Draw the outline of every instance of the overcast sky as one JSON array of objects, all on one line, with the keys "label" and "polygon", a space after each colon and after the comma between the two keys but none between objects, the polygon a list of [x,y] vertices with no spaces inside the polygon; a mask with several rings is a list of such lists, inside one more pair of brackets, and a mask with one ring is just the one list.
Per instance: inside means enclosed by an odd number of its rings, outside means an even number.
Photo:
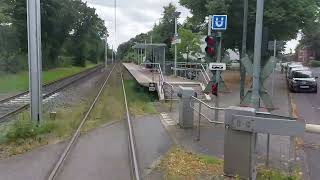
[{"label": "overcast sky", "polygon": [[155,23],[158,22],[162,15],[163,10],[163,6],[167,5],[171,2],[178,7],[178,11],[182,12],[180,22],[183,22],[190,13],[187,9],[179,5],[178,0],[117,0],[117,28],[116,39],[115,35],[114,4],[114,0],[87,0],[89,6],[96,8],[97,14],[104,20],[109,31],[110,36],[108,40],[109,44],[116,47],[123,42],[127,41],[140,33],[144,33],[150,31]]},{"label": "overcast sky", "polygon": [[[120,44],[141,33],[144,33],[150,31],[155,23],[158,22],[162,15],[163,10],[163,6],[167,5],[171,2],[178,7],[178,11],[182,12],[181,17],[178,21],[182,23],[185,20],[187,16],[191,16],[190,12],[185,8],[179,5],[178,0],[117,0],[117,27],[116,38],[115,35],[114,4],[114,0],[83,0],[87,1],[88,5],[95,8],[98,15],[104,20],[109,31],[110,36],[108,40],[109,44],[114,46],[116,48]],[[294,50],[299,40],[293,40],[288,43],[286,47],[286,53],[290,52],[290,48]]]}]

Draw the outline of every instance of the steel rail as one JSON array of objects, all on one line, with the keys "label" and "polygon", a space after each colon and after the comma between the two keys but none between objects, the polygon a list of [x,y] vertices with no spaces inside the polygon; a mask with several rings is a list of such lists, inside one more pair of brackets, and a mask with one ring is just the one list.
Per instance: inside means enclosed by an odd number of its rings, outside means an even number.
[{"label": "steel rail", "polygon": [[141,179],[140,176],[139,168],[137,158],[135,145],[134,136],[133,130],[131,122],[129,110],[127,101],[127,97],[124,84],[123,77],[122,73],[121,72],[121,77],[123,92],[125,104],[126,112],[127,121],[128,125],[129,135],[129,144],[130,144],[129,148],[131,152],[131,154],[134,178],[135,180],[139,180]]},{"label": "steel rail", "polygon": [[[81,74],[84,74],[92,70],[97,69],[102,67],[102,65],[97,65],[97,66],[90,68],[87,69],[83,71],[73,74],[69,76],[60,78],[56,80],[46,83],[43,86],[43,88],[45,88],[54,84],[68,79],[71,78],[75,77]],[[27,94],[29,93],[29,90],[27,90],[22,92],[6,98],[0,100],[0,104],[3,103],[7,102],[11,100]]]},{"label": "steel rail", "polygon": [[[68,79],[71,78],[75,77],[82,74],[88,73],[87,75],[95,72],[101,68],[103,67],[99,65],[99,66],[94,67],[76,74],[54,81],[46,85],[47,86],[55,84]],[[30,103],[29,103],[25,105],[22,105],[14,110],[5,114],[2,116],[0,116],[0,123],[6,122],[10,120],[5,118],[7,118],[24,110],[30,107]],[[44,100],[49,97],[53,94],[62,90],[81,79],[85,77],[86,76],[81,76],[72,81],[71,81],[60,87],[44,95],[43,96],[43,100]],[[13,99],[18,98],[18,97],[26,94],[29,93],[29,90],[18,95],[16,95],[0,101],[2,103],[4,103]]]},{"label": "steel rail", "polygon": [[48,175],[48,180],[54,180],[56,176],[60,170],[69,154],[75,142],[76,142],[80,135],[80,132],[83,126],[91,112],[99,98],[107,83],[116,65],[115,64],[104,82],[98,93],[90,107],[86,114],[82,120],[76,131],[73,135],[66,148],[63,152],[59,159],[50,173],[49,177]]}]

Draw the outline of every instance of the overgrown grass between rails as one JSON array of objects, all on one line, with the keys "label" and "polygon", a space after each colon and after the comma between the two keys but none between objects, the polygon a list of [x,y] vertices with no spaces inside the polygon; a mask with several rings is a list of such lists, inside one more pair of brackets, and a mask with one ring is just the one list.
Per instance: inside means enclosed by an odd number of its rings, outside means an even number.
[{"label": "overgrown grass between rails", "polygon": [[83,129],[83,131],[87,131],[96,127],[98,127],[109,122],[123,120],[125,111],[124,110],[124,99],[122,89],[122,85],[120,77],[120,73],[115,70],[114,71],[111,75],[104,90],[91,113]]},{"label": "overgrown grass between rails", "polygon": [[125,80],[124,82],[126,90],[127,98],[130,112],[134,115],[138,115],[155,114],[156,110],[153,103],[157,98],[156,94],[154,93],[150,93],[146,88],[142,87],[134,80]]},{"label": "overgrown grass between rails", "polygon": [[[28,88],[29,79],[28,76],[29,76],[27,71],[26,71],[15,74],[1,74],[0,81],[0,93],[12,93],[27,90]],[[75,74],[80,72],[86,69],[90,68],[94,66],[94,64],[89,64],[85,67],[70,67],[56,68],[51,70],[45,71],[43,71],[42,75],[42,79],[44,85],[45,84],[61,78]]]}]

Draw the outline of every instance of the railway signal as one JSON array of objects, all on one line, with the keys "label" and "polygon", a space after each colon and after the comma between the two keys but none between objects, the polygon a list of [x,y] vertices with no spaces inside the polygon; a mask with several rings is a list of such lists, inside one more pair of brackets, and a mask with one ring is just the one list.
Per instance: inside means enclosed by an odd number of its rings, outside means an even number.
[{"label": "railway signal", "polygon": [[216,83],[211,86],[212,93],[213,95],[218,96],[218,83]]},{"label": "railway signal", "polygon": [[206,41],[207,45],[205,49],[206,53],[210,56],[213,57],[215,54],[215,40],[213,36],[208,36],[205,38],[205,43]]}]

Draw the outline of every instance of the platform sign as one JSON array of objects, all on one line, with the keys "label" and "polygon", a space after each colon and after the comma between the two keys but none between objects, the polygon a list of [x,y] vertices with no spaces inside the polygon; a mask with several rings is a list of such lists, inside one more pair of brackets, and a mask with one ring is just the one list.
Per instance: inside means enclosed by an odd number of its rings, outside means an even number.
[{"label": "platform sign", "polygon": [[226,30],[227,28],[227,15],[213,15],[212,18],[212,30]]},{"label": "platform sign", "polygon": [[152,92],[156,91],[156,83],[149,83],[149,91]]},{"label": "platform sign", "polygon": [[226,69],[226,63],[210,63],[209,66],[209,70],[216,71],[225,71]]}]

